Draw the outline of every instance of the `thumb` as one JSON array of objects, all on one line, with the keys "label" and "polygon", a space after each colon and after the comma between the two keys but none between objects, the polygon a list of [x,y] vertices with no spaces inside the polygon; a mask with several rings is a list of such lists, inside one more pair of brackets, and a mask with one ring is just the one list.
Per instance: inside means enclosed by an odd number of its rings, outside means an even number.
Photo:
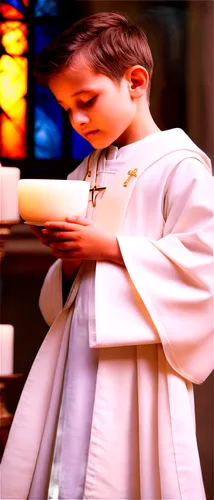
[{"label": "thumb", "polygon": [[87,226],[91,224],[91,221],[83,217],[79,216],[74,216],[72,217],[66,217],[66,221],[69,222],[79,224],[85,226]]}]

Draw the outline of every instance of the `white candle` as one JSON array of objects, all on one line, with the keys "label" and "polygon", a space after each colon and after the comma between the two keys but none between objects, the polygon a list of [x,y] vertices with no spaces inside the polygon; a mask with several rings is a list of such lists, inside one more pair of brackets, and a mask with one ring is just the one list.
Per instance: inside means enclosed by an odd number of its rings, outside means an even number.
[{"label": "white candle", "polygon": [[0,375],[11,375],[13,372],[14,366],[13,368],[14,359],[13,361],[14,355],[13,356],[14,340],[14,329],[12,325],[7,324],[3,324],[1,325],[0,326]]},{"label": "white candle", "polygon": [[13,167],[4,167],[0,165],[0,222],[4,222],[17,221],[20,219],[18,209],[18,182],[20,178],[20,169]]},{"label": "white candle", "polygon": [[64,221],[67,216],[85,216],[87,208],[89,195],[90,183],[86,181],[78,180],[64,180],[42,179],[23,179],[18,182],[18,201],[20,216],[27,222],[33,224],[42,225],[48,221]]}]

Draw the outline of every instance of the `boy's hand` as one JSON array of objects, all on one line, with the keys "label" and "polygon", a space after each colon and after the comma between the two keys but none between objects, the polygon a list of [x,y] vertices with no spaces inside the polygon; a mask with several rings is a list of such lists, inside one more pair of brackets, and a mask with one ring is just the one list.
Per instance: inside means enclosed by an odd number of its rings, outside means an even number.
[{"label": "boy's hand", "polygon": [[[63,262],[63,267],[64,277],[68,280],[70,280],[74,278],[76,273],[78,270],[82,262],[82,259],[64,259]],[[42,244],[47,245],[45,246],[50,246],[49,243],[48,237],[42,234],[42,228],[41,228],[37,226],[30,225],[30,228],[34,234],[38,237]],[[52,253],[56,256],[53,249]]]},{"label": "boy's hand", "polygon": [[29,225],[29,226],[31,230],[40,241],[43,244],[49,247],[52,251],[53,255],[57,257],[56,253],[53,248],[50,247],[50,238],[49,236],[42,233],[42,230],[44,226],[40,227],[40,226]]},{"label": "boy's hand", "polygon": [[[95,222],[81,217],[73,217],[71,218],[67,218],[66,222],[58,222],[53,221],[45,223],[45,228],[41,230],[41,236],[38,236],[41,242],[49,246],[55,256],[63,260],[67,259],[96,260],[111,260],[123,265],[123,260],[116,237],[110,235],[101,229],[99,227]],[[37,231],[32,231],[36,234]]]},{"label": "boy's hand", "polygon": [[42,228],[39,226],[29,225],[29,226],[31,230],[40,241],[43,244],[48,246],[47,243],[48,240],[47,239],[42,233]]}]

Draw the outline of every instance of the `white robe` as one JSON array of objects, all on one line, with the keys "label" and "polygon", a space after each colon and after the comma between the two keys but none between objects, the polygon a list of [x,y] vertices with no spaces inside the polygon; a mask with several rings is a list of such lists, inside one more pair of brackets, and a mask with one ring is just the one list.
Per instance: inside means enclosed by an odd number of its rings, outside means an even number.
[{"label": "white robe", "polygon": [[[96,381],[94,407],[91,399],[92,422],[89,437],[90,441],[83,499],[127,499],[141,498],[145,500],[170,499],[200,500],[205,499],[195,433],[193,395],[191,382],[202,383],[212,370],[213,304],[213,190],[209,159],[179,129],[155,134],[143,140],[120,149],[109,147],[109,155],[115,155],[115,160],[100,159],[100,169],[114,171],[114,164],[119,168],[115,176],[116,193],[110,189],[113,177],[107,182],[108,188],[93,216],[113,233],[121,217],[117,236],[126,268],[107,262],[97,262],[95,283],[92,264],[80,269],[64,308],[62,310],[61,277],[61,262],[57,261],[48,272],[41,294],[40,305],[47,322],[52,326],[37,356],[20,399],[2,462],[2,499],[28,499],[31,482],[35,480],[34,471],[39,468],[38,456],[50,456],[50,446],[54,439],[60,406],[71,325],[77,312],[76,303],[83,312],[87,306],[80,291],[85,279],[88,284],[88,315],[88,335],[91,348],[88,353],[97,350],[98,362],[97,376],[92,375],[94,387]],[[142,162],[142,172],[129,194],[130,198],[118,220],[113,210],[120,192],[118,178],[123,168],[134,168]],[[71,176],[82,179],[85,175],[86,161]],[[108,192],[114,194],[107,218],[104,200],[108,200]],[[96,369],[96,361],[94,357],[91,364]],[[54,468],[59,474],[60,463]],[[43,477],[49,471],[43,470]],[[46,450],[41,451],[46,442]],[[82,321],[81,314],[77,318]]]}]

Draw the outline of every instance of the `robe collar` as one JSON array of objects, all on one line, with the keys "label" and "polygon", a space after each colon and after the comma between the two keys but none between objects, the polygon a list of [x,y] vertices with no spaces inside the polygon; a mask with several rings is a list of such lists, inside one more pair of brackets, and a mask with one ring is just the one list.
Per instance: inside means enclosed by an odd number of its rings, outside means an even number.
[{"label": "robe collar", "polygon": [[[124,218],[128,203],[132,194],[135,184],[144,171],[153,165],[166,157],[166,161],[170,161],[169,156],[174,152],[174,157],[170,162],[175,165],[186,158],[195,158],[202,162],[205,167],[211,172],[211,162],[205,153],[197,147],[191,139],[180,129],[172,129],[167,131],[155,133],[142,140],[122,148],[126,155],[120,154],[115,162],[118,167],[116,174],[112,176],[108,184],[101,201],[99,210],[95,215],[95,220],[102,228],[115,235],[119,231]],[[97,167],[101,163],[102,168],[105,169],[105,165],[107,161],[105,150],[96,150],[93,154],[91,185],[93,187],[95,183]],[[132,176],[125,188],[124,183],[128,178],[130,170],[137,170],[137,176]]]}]

